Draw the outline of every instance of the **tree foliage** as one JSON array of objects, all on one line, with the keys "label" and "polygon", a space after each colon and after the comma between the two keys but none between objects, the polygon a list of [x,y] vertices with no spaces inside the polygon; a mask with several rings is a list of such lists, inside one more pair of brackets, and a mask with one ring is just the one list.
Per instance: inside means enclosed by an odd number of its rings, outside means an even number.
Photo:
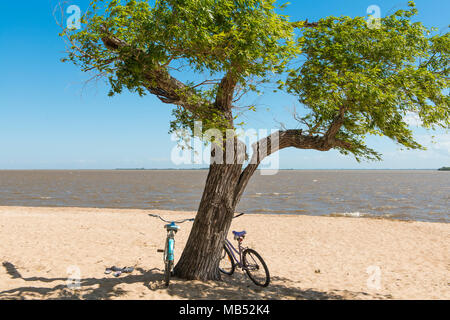
[{"label": "tree foliage", "polygon": [[[123,87],[145,94],[147,85],[142,74],[144,70],[143,66],[155,68],[167,67],[169,63],[177,60],[188,63],[193,71],[204,72],[211,75],[215,74],[232,73],[242,82],[248,76],[266,77],[268,71],[282,71],[284,66],[293,55],[295,49],[293,35],[293,28],[285,16],[277,15],[274,10],[274,0],[248,0],[244,1],[222,0],[177,0],[157,1],[152,7],[148,2],[132,0],[128,1],[112,0],[108,2],[101,0],[94,0],[91,4],[91,8],[83,17],[84,29],[78,32],[66,30],[73,45],[68,58],[81,66],[85,71],[94,67],[111,75],[110,81],[113,93],[120,93]],[[101,39],[112,35],[117,39],[125,42],[129,45],[113,53],[105,46]],[[142,52],[138,60],[133,53]],[[279,42],[290,43],[285,46]]]},{"label": "tree foliage", "polygon": [[[85,71],[95,70],[109,79],[111,95],[121,92],[125,88],[143,95],[149,92],[159,97],[162,101],[176,106],[171,129],[192,128],[195,120],[202,120],[204,130],[214,127],[221,129],[235,129],[233,110],[240,95],[261,89],[256,84],[278,81],[278,88],[296,96],[307,113],[295,117],[306,127],[297,134],[306,138],[297,140],[319,150],[335,148],[346,154],[351,152],[357,158],[380,159],[380,154],[365,145],[366,135],[384,135],[408,148],[423,148],[414,139],[412,132],[405,121],[405,116],[411,113],[419,116],[425,128],[450,127],[449,94],[449,59],[450,33],[440,35],[412,20],[417,12],[414,3],[410,1],[408,10],[401,10],[380,20],[380,28],[370,28],[363,17],[327,17],[315,23],[289,21],[289,17],[279,14],[281,8],[272,0],[160,0],[150,3],[146,1],[94,0],[82,21],[82,31],[66,30],[61,34],[69,39],[70,45],[67,59],[78,65]],[[205,81],[183,83],[172,76],[180,66],[203,77]],[[293,69],[288,66],[301,60],[300,67]],[[305,137],[321,137],[313,141]]]},{"label": "tree foliage", "polygon": [[366,134],[384,135],[409,148],[418,148],[422,147],[413,139],[412,133],[404,119],[408,113],[417,114],[425,127],[448,127],[450,121],[449,96],[445,94],[443,89],[448,88],[450,38],[448,34],[430,37],[431,32],[419,22],[412,23],[411,19],[417,12],[414,3],[410,3],[410,11],[400,10],[390,16],[380,19],[380,28],[369,28],[364,18],[330,17],[320,20],[316,28],[308,28],[298,41],[306,60],[300,68],[290,71],[286,84],[287,90],[298,96],[300,102],[311,111],[303,120],[316,132],[326,131],[341,108],[345,113],[343,125],[337,136],[351,143],[355,147],[347,150],[358,155],[379,155],[364,146],[363,139]]}]

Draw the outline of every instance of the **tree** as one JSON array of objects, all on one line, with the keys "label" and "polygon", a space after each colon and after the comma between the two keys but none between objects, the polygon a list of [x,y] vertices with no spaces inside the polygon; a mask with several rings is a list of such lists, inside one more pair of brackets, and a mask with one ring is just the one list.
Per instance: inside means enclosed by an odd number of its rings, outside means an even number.
[{"label": "tree", "polygon": [[[159,0],[152,5],[144,1],[95,0],[82,19],[83,30],[65,30],[62,34],[70,43],[67,59],[87,71],[95,70],[109,81],[112,95],[127,89],[142,95],[151,93],[165,103],[175,105],[171,131],[181,128],[193,130],[194,121],[202,120],[203,130],[217,128],[222,136],[212,138],[212,159],[203,194],[189,238],[175,270],[176,275],[188,279],[219,279],[218,265],[221,249],[237,205],[249,180],[265,157],[284,148],[313,149],[323,151],[336,149],[345,154],[352,154],[359,160],[365,159],[378,160],[382,155],[364,144],[367,135],[384,135],[410,149],[424,148],[414,138],[404,119],[407,114],[416,114],[426,128],[450,128],[448,85],[450,34],[438,35],[412,19],[417,11],[412,1],[408,8],[381,19],[378,28],[368,25],[363,17],[328,17],[312,24],[307,21],[291,22],[288,16],[277,13],[285,6],[277,7],[274,0]],[[237,128],[235,111],[242,95],[258,91],[265,82],[297,97],[305,112],[293,116],[304,126],[300,129],[282,130],[254,144],[251,159],[236,135],[225,135]],[[175,76],[178,67],[205,78],[198,83],[179,81]],[[296,69],[288,67],[299,60],[301,65]]]}]

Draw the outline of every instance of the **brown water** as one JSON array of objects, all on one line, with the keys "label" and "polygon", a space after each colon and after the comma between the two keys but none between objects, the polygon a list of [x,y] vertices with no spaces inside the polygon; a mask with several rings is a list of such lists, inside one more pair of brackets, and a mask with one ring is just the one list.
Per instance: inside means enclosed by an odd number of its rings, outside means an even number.
[{"label": "brown water", "polygon": [[[237,210],[249,213],[300,214],[317,215],[360,216],[375,216],[395,219],[440,222],[450,222],[450,172],[423,170],[388,170],[384,171],[356,170],[307,170],[303,171],[285,170],[274,176],[262,176],[257,172],[248,186]],[[116,171],[78,171],[0,171],[0,206],[61,206],[184,210],[195,211],[198,206],[206,177],[208,171],[192,170]]]}]

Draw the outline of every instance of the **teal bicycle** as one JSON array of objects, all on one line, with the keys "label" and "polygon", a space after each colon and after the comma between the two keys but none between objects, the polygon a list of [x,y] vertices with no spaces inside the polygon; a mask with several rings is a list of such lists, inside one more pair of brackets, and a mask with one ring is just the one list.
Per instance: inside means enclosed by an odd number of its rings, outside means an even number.
[{"label": "teal bicycle", "polygon": [[169,286],[171,274],[172,274],[174,265],[174,257],[175,239],[175,235],[180,228],[177,224],[183,223],[187,221],[194,221],[194,218],[179,220],[181,221],[168,221],[162,218],[161,216],[153,214],[148,215],[152,217],[156,217],[167,223],[164,227],[167,231],[167,236],[165,244],[165,250],[158,249],[157,252],[163,252],[163,258],[165,266],[164,279],[165,285]]}]

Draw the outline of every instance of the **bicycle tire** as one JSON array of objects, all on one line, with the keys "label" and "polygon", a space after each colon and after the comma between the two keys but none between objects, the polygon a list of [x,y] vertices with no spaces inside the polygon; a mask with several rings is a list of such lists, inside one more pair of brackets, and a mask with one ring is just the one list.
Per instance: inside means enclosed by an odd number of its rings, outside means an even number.
[{"label": "bicycle tire", "polygon": [[[270,274],[268,268],[266,264],[262,258],[255,250],[251,249],[246,249],[245,251],[244,249],[242,260],[243,258],[243,264],[246,272],[249,278],[257,285],[262,287],[266,287],[269,285],[270,281]],[[253,256],[258,260],[260,264],[263,268],[265,272],[265,277],[264,281],[261,281],[257,278],[255,273],[252,274],[252,271],[250,270],[249,263],[247,256]],[[259,269],[259,265],[258,263],[256,267],[258,271]],[[254,258],[253,260],[252,258],[253,262],[257,263]]]},{"label": "bicycle tire", "polygon": [[170,282],[171,272],[173,266],[174,260],[173,253],[174,247],[174,239],[170,238],[167,238],[166,244],[165,255],[165,263],[164,282],[166,287],[168,287]]},{"label": "bicycle tire", "polygon": [[[231,254],[228,248],[224,245],[223,248],[223,250],[221,254],[221,258],[219,262],[219,271],[226,275],[231,276],[234,272],[236,267]],[[231,269],[228,271],[221,268],[220,267],[220,261],[224,260],[225,258],[231,265]],[[225,253],[225,254],[222,253],[226,252]]]},{"label": "bicycle tire", "polygon": [[164,278],[165,286],[168,287],[170,282],[171,271],[172,267],[173,261],[166,261],[165,265],[165,269]]}]

